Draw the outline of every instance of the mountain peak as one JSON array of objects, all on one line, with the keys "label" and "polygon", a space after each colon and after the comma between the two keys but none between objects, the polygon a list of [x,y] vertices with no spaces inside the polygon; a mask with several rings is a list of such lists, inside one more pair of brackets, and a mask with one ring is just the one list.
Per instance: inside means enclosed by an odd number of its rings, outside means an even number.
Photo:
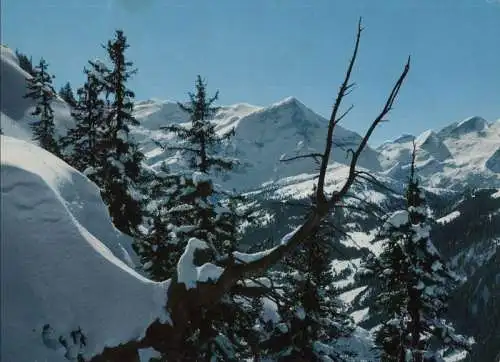
[{"label": "mountain peak", "polygon": [[271,105],[271,108],[292,107],[307,108],[306,106],[295,97],[293,96],[289,96],[280,101],[277,102]]},{"label": "mountain peak", "polygon": [[475,132],[479,132],[485,130],[488,126],[488,122],[484,118],[477,116],[473,116],[465,119],[461,121],[456,122],[444,128],[437,133],[437,136],[442,139],[448,137],[459,137],[463,135]]},{"label": "mountain peak", "polygon": [[[433,130],[427,130],[417,137],[415,141],[416,144],[419,149],[426,151],[427,155],[425,156],[432,156],[437,160],[442,161],[452,156],[451,155],[450,151]],[[420,158],[423,156],[419,154]]]}]

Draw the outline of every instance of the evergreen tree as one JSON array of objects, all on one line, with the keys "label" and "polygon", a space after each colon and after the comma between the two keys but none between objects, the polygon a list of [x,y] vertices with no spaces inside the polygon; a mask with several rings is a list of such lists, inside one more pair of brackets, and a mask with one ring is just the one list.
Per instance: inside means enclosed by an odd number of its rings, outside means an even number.
[{"label": "evergreen tree", "polygon": [[51,102],[55,97],[55,91],[52,86],[52,81],[53,77],[47,72],[48,64],[44,59],[41,59],[38,66],[34,68],[35,75],[31,78],[27,79],[27,93],[24,98],[31,98],[36,102],[34,111],[30,114],[39,117],[37,121],[30,124],[33,131],[33,139],[39,142],[41,147],[56,155],[60,154],[59,146],[55,134],[54,114],[51,106]]},{"label": "evergreen tree", "polygon": [[178,103],[180,108],[190,116],[191,124],[191,128],[186,128],[180,125],[172,125],[161,128],[165,130],[174,133],[185,143],[195,147],[183,146],[172,148],[180,150],[188,156],[190,161],[190,168],[206,174],[213,169],[220,171],[226,172],[232,169],[235,165],[234,160],[221,157],[211,152],[223,143],[223,141],[228,139],[234,135],[234,129],[219,137],[215,131],[215,123],[211,122],[212,118],[219,108],[212,106],[218,98],[218,91],[211,99],[206,92],[206,84],[198,74],[195,86],[196,88],[196,93],[189,93],[190,102],[187,104]]},{"label": "evergreen tree", "polygon": [[105,154],[101,167],[103,181],[101,187],[104,201],[108,206],[114,225],[120,230],[129,234],[135,234],[138,226],[142,221],[141,196],[137,191],[138,183],[141,176],[141,163],[144,157],[138,148],[137,144],[129,137],[130,125],[139,125],[138,121],[133,116],[133,103],[134,93],[126,87],[126,83],[137,70],[131,69],[133,63],[125,59],[125,51],[129,46],[123,32],[118,30],[114,39],[109,41],[105,47],[112,64],[111,70],[100,62],[91,63],[106,95],[106,104],[107,108],[105,128],[101,146]]},{"label": "evergreen tree", "polygon": [[[216,264],[236,262],[231,253],[236,250],[242,235],[241,223],[248,220],[250,211],[244,208],[245,199],[221,189],[211,179],[213,172],[229,172],[237,162],[235,160],[219,155],[219,146],[235,132],[219,136],[215,131],[215,125],[211,120],[217,109],[213,104],[217,98],[217,94],[210,99],[206,93],[206,85],[198,75],[196,83],[196,92],[189,94],[191,101],[187,104],[180,104],[181,108],[190,115],[191,123],[189,127],[174,125],[162,128],[177,135],[179,143],[165,148],[181,152],[188,161],[188,171],[174,172],[164,169],[162,181],[156,181],[160,191],[158,201],[149,209],[154,211],[151,218],[152,228],[145,238],[136,240],[135,247],[149,275],[156,280],[164,280],[177,273],[177,264],[190,239],[195,238],[209,245],[208,253],[197,255],[196,262],[197,267],[208,261]],[[258,312],[251,308],[252,302],[230,291],[221,302],[208,310],[200,310],[190,323],[191,328],[185,337],[185,344],[182,349],[185,360],[228,361],[236,361],[251,356],[250,340],[257,340],[251,328],[256,321]]]},{"label": "evergreen tree", "polygon": [[334,346],[337,338],[349,336],[353,330],[352,319],[345,313],[345,309],[338,297],[338,293],[333,284],[333,276],[330,271],[330,266],[332,259],[332,231],[329,221],[325,221],[305,245],[285,259],[285,266],[283,283],[285,302],[280,306],[282,321],[274,327],[270,337],[265,340],[262,347],[266,352],[280,361],[322,361],[327,360],[342,361],[352,356],[352,352],[340,350]]},{"label": "evergreen tree", "polygon": [[29,74],[35,77],[36,73],[32,62],[32,58],[24,54],[18,50],[16,49],[15,53],[19,61],[19,66]]},{"label": "evergreen tree", "polygon": [[455,333],[454,329],[444,318],[450,293],[458,282],[457,276],[448,268],[430,239],[430,226],[428,210],[425,204],[425,196],[414,175],[414,156],[413,158],[410,179],[406,195],[407,207],[392,214],[385,223],[383,233],[387,238],[383,252],[376,258],[372,258],[365,267],[379,278],[381,291],[375,303],[375,310],[381,313],[385,309],[386,317],[376,336],[376,341],[381,348],[383,361],[411,362],[440,361],[442,353],[458,350],[471,350],[471,341]]},{"label": "evergreen tree", "polygon": [[[68,154],[63,158],[71,165],[91,178],[95,183],[99,185],[103,182],[99,177],[99,170],[102,174],[103,152],[102,145],[103,143],[106,112],[105,103],[101,96],[102,90],[102,85],[94,72],[88,69],[84,69],[87,79],[85,84],[77,90],[78,101],[75,101],[71,114],[74,119],[76,124],[74,128],[69,130],[67,134],[63,139],[61,143],[68,150]],[[71,88],[65,88],[68,90],[71,92]]]},{"label": "evergreen tree", "polygon": [[75,107],[77,102],[73,93],[73,91],[69,82],[67,82],[59,91],[59,96],[71,107]]}]

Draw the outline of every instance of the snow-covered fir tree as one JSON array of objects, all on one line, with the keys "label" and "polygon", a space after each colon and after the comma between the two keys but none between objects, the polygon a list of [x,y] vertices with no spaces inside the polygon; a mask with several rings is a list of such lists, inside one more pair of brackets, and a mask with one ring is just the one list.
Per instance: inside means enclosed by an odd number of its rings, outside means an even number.
[{"label": "snow-covered fir tree", "polygon": [[109,41],[105,47],[111,63],[110,69],[100,62],[91,63],[95,72],[95,76],[102,84],[106,99],[107,113],[103,141],[101,145],[105,153],[102,166],[102,182],[101,186],[103,198],[107,205],[114,224],[120,230],[129,234],[135,234],[137,227],[142,221],[141,196],[136,190],[141,174],[141,163],[144,157],[134,140],[129,137],[129,125],[138,125],[138,121],[133,116],[133,102],[134,94],[125,84],[137,70],[131,68],[133,63],[125,59],[125,51],[129,47],[127,40],[122,31],[117,30],[114,39]]},{"label": "snow-covered fir tree", "polygon": [[412,362],[441,361],[444,354],[463,350],[470,350],[473,341],[456,333],[452,326],[445,318],[450,293],[459,283],[458,277],[449,269],[430,239],[430,227],[429,212],[425,202],[425,194],[419,185],[415,175],[414,156],[406,196],[407,208],[391,214],[384,225],[382,233],[386,240],[383,252],[377,257],[372,257],[365,266],[367,270],[378,278],[380,291],[375,303],[374,311],[382,316],[382,323],[376,335],[376,341],[381,350],[382,361]]},{"label": "snow-covered fir tree", "polygon": [[99,177],[98,170],[102,170],[102,158],[104,154],[102,147],[104,135],[106,110],[104,100],[102,97],[102,85],[92,70],[86,69],[84,71],[87,77],[86,83],[76,91],[78,98],[71,112],[72,117],[75,121],[75,127],[69,130],[66,136],[62,139],[61,143],[65,148],[64,157],[67,162],[80,171],[84,173],[95,182],[99,185],[103,182]]},{"label": "snow-covered fir tree", "polygon": [[[181,125],[171,125],[162,129],[176,134],[179,140],[177,144],[166,145],[165,148],[179,152],[188,161],[186,165],[189,171],[172,172],[166,169],[162,170],[160,179],[154,181],[158,188],[158,201],[149,206],[153,212],[150,231],[146,237],[136,240],[135,248],[140,256],[146,271],[153,279],[163,280],[178,274],[180,260],[185,253],[188,242],[197,240],[208,248],[196,254],[194,262],[198,267],[205,262],[220,263],[236,262],[231,256],[242,236],[242,224],[249,221],[249,212],[245,205],[245,200],[239,196],[223,190],[211,180],[215,172],[229,172],[236,164],[236,160],[220,155],[220,145],[234,133],[232,131],[221,136],[215,132],[215,125],[212,120],[217,108],[212,105],[217,99],[217,94],[209,99],[206,93],[206,85],[199,75],[196,82],[196,92],[189,94],[191,101],[187,104],[180,104],[181,108],[190,115],[191,123],[187,128]],[[252,301],[231,292],[220,303],[207,310],[201,310],[191,322],[191,327],[186,336],[183,351],[183,358],[187,360],[239,360],[250,355],[250,343],[244,339],[252,339],[253,334],[249,331],[257,318],[257,312],[250,307]]]},{"label": "snow-covered fir tree", "polygon": [[39,63],[34,69],[34,76],[27,79],[27,92],[25,97],[35,100],[35,110],[30,114],[38,119],[30,124],[33,132],[33,139],[39,142],[39,145],[50,152],[56,155],[60,154],[59,146],[56,137],[54,119],[54,113],[51,104],[55,97],[56,93],[52,85],[53,76],[49,74],[47,70],[48,66],[47,62],[42,58]]},{"label": "snow-covered fir tree", "polygon": [[77,102],[70,84],[68,81],[63,87],[61,87],[58,93],[61,98],[71,107],[75,107]]},{"label": "snow-covered fir tree", "polygon": [[17,49],[16,48],[15,54],[19,61],[19,65],[22,69],[28,73],[33,76],[36,74],[34,68],[32,59],[31,55],[29,58],[28,56]]},{"label": "snow-covered fir tree", "polygon": [[330,270],[333,247],[331,221],[325,220],[302,248],[295,251],[284,260],[284,271],[276,275],[281,275],[282,295],[283,299],[279,307],[282,320],[274,326],[270,336],[262,343],[261,348],[268,354],[280,361],[343,361],[354,356],[347,351],[341,351],[334,346],[336,341],[341,337],[348,337],[353,332],[353,321],[345,311],[345,307],[338,298],[338,293],[333,284],[333,276]]}]

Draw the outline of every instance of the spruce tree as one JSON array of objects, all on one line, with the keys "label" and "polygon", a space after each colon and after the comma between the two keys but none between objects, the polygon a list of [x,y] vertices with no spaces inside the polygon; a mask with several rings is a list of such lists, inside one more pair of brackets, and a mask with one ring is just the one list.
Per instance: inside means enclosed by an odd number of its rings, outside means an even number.
[{"label": "spruce tree", "polygon": [[330,221],[325,221],[304,246],[294,252],[285,259],[285,267],[282,279],[285,301],[280,307],[282,321],[275,325],[270,337],[266,339],[262,345],[262,349],[268,354],[280,361],[322,361],[326,360],[341,361],[353,356],[353,352],[337,349],[334,344],[339,338],[349,336],[353,330],[352,319],[345,313],[345,309],[338,297],[338,293],[333,284],[333,276],[330,270],[330,266],[332,259],[332,231]]},{"label": "spruce tree", "polygon": [[32,76],[35,76],[36,73],[33,65],[32,58],[27,56],[18,50],[16,49],[15,53],[19,61],[19,66],[25,71]]},{"label": "spruce tree", "polygon": [[58,94],[70,107],[75,107],[77,102],[73,93],[73,91],[69,82],[68,82],[62,87],[61,87]]},{"label": "spruce tree", "polygon": [[54,114],[51,103],[55,96],[55,91],[52,85],[53,76],[50,75],[47,70],[48,66],[47,62],[42,58],[34,70],[35,75],[31,78],[27,78],[27,92],[24,98],[32,98],[35,102],[35,108],[31,115],[36,116],[38,120],[30,124],[33,132],[33,139],[39,142],[40,146],[50,152],[56,155],[60,155],[59,145],[56,139],[54,119]]},{"label": "spruce tree", "polygon": [[64,158],[71,165],[91,178],[95,183],[99,185],[103,182],[99,177],[100,172],[102,175],[102,167],[104,151],[102,147],[104,137],[104,133],[106,112],[105,103],[102,97],[102,85],[93,70],[84,69],[87,79],[85,84],[77,90],[78,99],[71,110],[71,114],[75,121],[75,127],[69,130],[67,134],[62,141],[63,146],[67,149],[67,153]]},{"label": "spruce tree", "polygon": [[106,98],[107,113],[103,140],[101,146],[105,153],[102,166],[102,176],[103,182],[101,186],[104,201],[108,206],[114,225],[120,230],[128,234],[135,234],[138,226],[142,221],[141,196],[137,191],[139,180],[141,176],[141,163],[144,157],[139,150],[138,146],[130,136],[130,126],[139,124],[133,115],[133,103],[134,93],[125,85],[131,76],[135,74],[136,70],[131,68],[133,63],[125,59],[125,51],[129,47],[127,40],[122,31],[118,30],[114,39],[109,41],[105,47],[112,66],[108,68],[100,62],[92,63],[102,85]]},{"label": "spruce tree", "polygon": [[372,273],[378,277],[380,292],[375,302],[374,311],[386,316],[376,335],[376,341],[381,350],[382,361],[410,362],[439,361],[442,354],[452,351],[470,350],[472,341],[455,333],[454,328],[444,319],[450,292],[456,287],[459,281],[457,276],[449,269],[430,239],[430,226],[429,213],[425,203],[425,195],[415,176],[415,166],[413,157],[408,189],[406,195],[406,209],[397,211],[390,215],[384,226],[382,234],[387,238],[383,252],[376,258],[372,258],[365,266]]},{"label": "spruce tree", "polygon": [[[177,264],[190,239],[196,238],[210,246],[206,253],[197,256],[196,265],[201,266],[204,262],[221,263],[236,262],[231,253],[236,250],[241,236],[241,224],[248,219],[249,212],[242,207],[246,200],[222,189],[211,180],[215,172],[228,172],[236,165],[236,160],[219,155],[219,146],[234,133],[233,131],[221,136],[215,132],[215,125],[212,120],[217,108],[212,105],[217,99],[217,94],[211,98],[207,96],[206,85],[198,75],[195,93],[189,93],[190,103],[178,105],[190,116],[191,123],[187,128],[182,125],[171,125],[162,129],[173,133],[178,137],[179,143],[165,146],[165,148],[178,151],[188,160],[187,170],[176,172],[165,170],[160,200],[152,207],[151,230],[145,238],[136,240],[135,247],[149,275],[156,280],[164,280],[177,273]],[[184,360],[235,361],[251,356],[249,340],[256,339],[250,330],[257,318],[258,311],[253,311],[248,300],[230,291],[221,302],[208,310],[203,309],[191,320],[190,329],[185,337],[185,344],[182,349]]]}]

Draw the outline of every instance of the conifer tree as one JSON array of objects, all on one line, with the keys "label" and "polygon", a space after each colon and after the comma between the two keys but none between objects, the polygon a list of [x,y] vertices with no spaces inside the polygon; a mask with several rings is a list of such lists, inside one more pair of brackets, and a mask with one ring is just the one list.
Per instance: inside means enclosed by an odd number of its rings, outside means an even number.
[{"label": "conifer tree", "polygon": [[77,90],[78,101],[75,101],[71,114],[75,121],[75,127],[69,130],[67,134],[62,141],[63,146],[68,150],[65,158],[68,163],[91,178],[95,183],[99,185],[103,182],[99,178],[98,171],[102,169],[102,163],[103,151],[102,146],[104,135],[105,120],[106,114],[105,103],[102,97],[102,85],[93,70],[84,69],[87,79],[85,84]]},{"label": "conifer tree", "polygon": [[133,103],[134,93],[125,85],[131,76],[135,74],[136,70],[131,68],[133,63],[125,59],[125,51],[129,46],[126,38],[121,30],[117,30],[114,39],[109,41],[105,48],[112,64],[111,68],[106,67],[103,63],[99,62],[92,63],[98,78],[102,84],[106,99],[107,110],[103,141],[101,146],[105,154],[102,166],[102,177],[103,181],[101,187],[104,201],[108,206],[114,225],[120,230],[129,234],[135,234],[138,226],[142,221],[141,196],[137,191],[138,184],[141,174],[141,163],[144,157],[137,145],[129,135],[130,130],[129,126],[139,124],[133,115]]},{"label": "conifer tree", "polygon": [[35,76],[36,73],[33,65],[32,58],[24,54],[18,50],[16,49],[15,53],[19,61],[19,66],[30,75]]},{"label": "conifer tree", "polygon": [[[217,99],[217,94],[209,99],[206,93],[206,85],[199,75],[196,82],[196,92],[189,94],[190,100],[189,104],[179,104],[182,109],[190,115],[190,126],[172,125],[162,129],[176,134],[179,140],[178,144],[164,146],[169,149],[179,151],[188,161],[187,167],[189,171],[174,172],[164,171],[168,175],[163,186],[162,202],[153,207],[152,227],[148,235],[141,240],[136,240],[135,247],[149,275],[154,279],[163,280],[176,274],[178,261],[183,253],[189,240],[195,238],[210,246],[208,252],[197,256],[196,266],[208,261],[216,264],[220,262],[236,262],[231,258],[226,258],[236,249],[241,238],[241,223],[249,218],[249,211],[243,208],[245,200],[238,196],[223,190],[212,182],[213,172],[229,172],[237,162],[233,159],[219,155],[219,148],[234,132],[219,136],[215,131],[215,125],[212,120],[217,108],[212,105]],[[251,303],[230,292],[225,299],[208,310],[201,310],[192,320],[190,329],[185,337],[185,344],[182,349],[186,360],[235,361],[250,356],[250,345],[245,339],[256,338],[249,331],[256,320],[258,311],[254,311],[249,307]]]},{"label": "conifer tree", "polygon": [[414,151],[408,188],[406,195],[407,208],[392,214],[385,223],[383,233],[387,238],[384,250],[378,258],[374,258],[365,266],[379,278],[381,291],[375,303],[379,312],[386,310],[386,317],[376,335],[376,341],[381,348],[383,361],[411,362],[440,361],[443,353],[459,350],[470,350],[472,341],[455,333],[454,328],[444,318],[450,293],[460,280],[447,266],[430,239],[430,226],[428,209],[425,204],[425,195],[415,176],[415,151]]},{"label": "conifer tree", "polygon": [[50,75],[47,70],[48,66],[47,62],[42,58],[34,70],[35,74],[32,78],[27,79],[27,92],[24,98],[32,98],[35,102],[35,108],[31,115],[36,116],[38,120],[30,124],[33,131],[33,139],[39,142],[41,147],[56,155],[60,154],[59,146],[55,134],[54,113],[50,102],[55,98],[55,91],[52,85],[53,76]]},{"label": "conifer tree", "polygon": [[196,89],[195,93],[188,93],[190,100],[188,104],[178,103],[179,107],[190,116],[191,126],[189,129],[177,124],[161,127],[166,131],[175,133],[187,145],[181,145],[178,147],[169,147],[183,152],[189,157],[190,163],[190,168],[206,174],[213,169],[221,171],[227,171],[232,170],[235,165],[234,160],[217,156],[217,154],[212,152],[226,140],[234,135],[234,129],[221,136],[217,135],[215,131],[215,125],[211,120],[219,108],[213,105],[218,98],[218,90],[213,97],[209,97],[206,92],[206,84],[199,74],[195,85]]},{"label": "conifer tree", "polygon": [[75,107],[77,102],[73,93],[73,91],[69,82],[68,82],[62,87],[61,87],[58,94],[70,107]]},{"label": "conifer tree", "polygon": [[329,221],[325,221],[311,237],[309,242],[286,258],[283,282],[285,301],[281,306],[282,321],[275,326],[271,336],[263,343],[262,348],[268,353],[280,361],[322,361],[326,360],[341,361],[354,355],[351,351],[340,350],[335,347],[335,343],[339,338],[349,336],[353,330],[352,321],[338,297],[338,293],[333,284],[333,276],[330,271],[330,264],[332,260],[332,230]]}]

